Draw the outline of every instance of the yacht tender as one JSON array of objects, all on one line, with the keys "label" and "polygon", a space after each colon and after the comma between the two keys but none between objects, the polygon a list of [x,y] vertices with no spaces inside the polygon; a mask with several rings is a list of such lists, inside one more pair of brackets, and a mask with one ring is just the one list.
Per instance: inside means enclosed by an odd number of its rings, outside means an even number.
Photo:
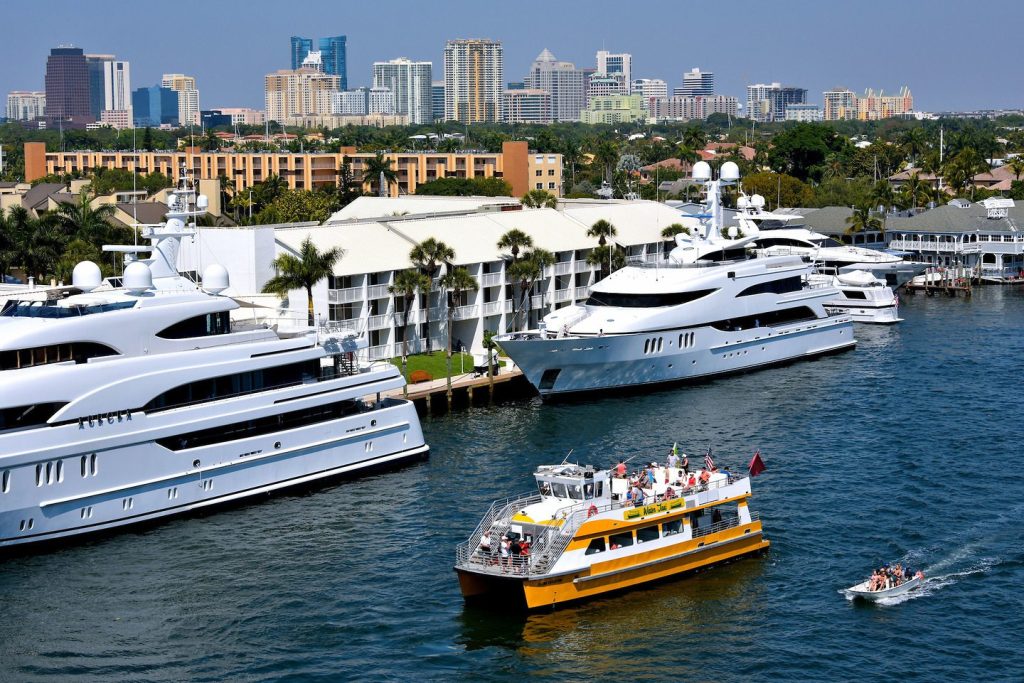
[{"label": "yacht tender", "polygon": [[854,322],[876,324],[893,324],[903,321],[898,315],[899,298],[893,289],[867,271],[851,271],[836,275],[822,274],[812,274],[807,278],[812,287],[822,287],[837,288],[839,295],[825,304],[826,311],[849,314]]},{"label": "yacht tender", "polygon": [[630,264],[595,285],[585,304],[566,307],[547,315],[539,329],[496,337],[497,341],[544,397],[603,389],[633,387],[701,378],[747,370],[852,348],[855,344],[850,316],[829,314],[824,303],[837,297],[835,287],[809,288],[804,284],[813,267],[798,255],[746,258],[755,236],[738,235],[734,227],[727,234],[722,230],[721,186],[738,180],[738,170],[732,162],[723,163],[721,179],[712,181],[707,162],[696,163],[693,177],[706,183],[709,211],[698,218],[684,215],[682,222],[690,228],[691,234],[680,233],[668,261],[655,264]]},{"label": "yacht tender", "polygon": [[[227,271],[216,265],[206,268],[201,287],[176,273],[176,258],[181,238],[196,233],[185,221],[206,209],[201,194],[192,209],[194,195],[184,175],[182,188],[170,197],[167,224],[142,228],[152,247],[112,247],[127,254],[122,288],[102,290],[99,267],[87,261],[75,267],[72,287],[34,299],[5,302],[0,318],[0,547],[60,539],[173,515],[429,453],[415,409],[409,401],[381,397],[381,393],[404,385],[402,374],[389,363],[360,368],[355,355],[363,340],[322,335],[310,328],[286,330],[230,320],[239,303],[221,294],[228,286]],[[135,253],[150,251],[150,258],[137,259]]]}]

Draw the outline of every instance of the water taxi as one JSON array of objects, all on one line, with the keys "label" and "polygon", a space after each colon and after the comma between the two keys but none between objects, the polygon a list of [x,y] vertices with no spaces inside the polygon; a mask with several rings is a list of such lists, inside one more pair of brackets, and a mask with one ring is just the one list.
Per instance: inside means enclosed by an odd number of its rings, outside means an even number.
[{"label": "water taxi", "polygon": [[851,599],[859,599],[871,602],[877,602],[883,599],[895,597],[909,592],[919,587],[923,581],[923,576],[917,576],[886,589],[871,590],[869,586],[870,581],[866,580],[842,591]]},{"label": "water taxi", "polygon": [[532,609],[554,606],[644,584],[768,550],[759,515],[748,508],[751,491],[749,475],[715,470],[694,470],[651,464],[632,477],[622,476],[623,464],[613,471],[566,463],[539,467],[534,474],[537,492],[494,502],[465,542],[457,547],[455,568],[465,600],[480,600],[496,606]]}]

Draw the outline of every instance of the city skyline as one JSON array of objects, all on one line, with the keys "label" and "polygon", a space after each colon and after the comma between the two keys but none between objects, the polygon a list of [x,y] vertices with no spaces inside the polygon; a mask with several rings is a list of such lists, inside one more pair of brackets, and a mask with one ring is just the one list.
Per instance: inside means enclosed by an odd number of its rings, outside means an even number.
[{"label": "city skyline", "polygon": [[[670,91],[682,84],[682,73],[695,67],[715,73],[716,92],[745,100],[746,85],[777,81],[807,89],[809,102],[822,104],[822,92],[843,86],[861,94],[866,88],[882,88],[889,94],[908,84],[913,89],[917,109],[928,111],[1012,108],[1024,107],[1024,78],[1007,59],[986,65],[984,77],[950,45],[989,44],[992,24],[986,17],[959,16],[954,23],[940,8],[954,3],[905,3],[895,7],[872,2],[858,8],[859,14],[839,17],[835,8],[796,0],[786,3],[790,11],[769,10],[752,4],[739,9],[667,6],[659,12],[673,21],[605,22],[606,13],[619,11],[610,3],[563,7],[528,2],[500,20],[471,3],[455,0],[442,15],[411,3],[398,3],[397,16],[407,20],[382,22],[367,6],[318,6],[316,16],[286,16],[269,23],[255,1],[244,15],[214,6],[202,6],[206,21],[190,23],[188,50],[174,48],[171,41],[152,41],[152,29],[132,31],[133,21],[127,14],[89,12],[85,7],[57,0],[26,6],[12,6],[5,11],[13,27],[0,49],[0,92],[43,89],[43,75],[50,48],[71,43],[89,53],[110,53],[132,64],[132,80],[139,84],[157,82],[164,72],[194,74],[203,93],[203,107],[263,107],[263,76],[290,66],[290,36],[347,35],[349,88],[372,85],[372,63],[401,57],[433,62],[435,80],[441,77],[445,41],[460,38],[488,38],[504,44],[504,82],[523,80],[536,56],[545,48],[580,68],[595,66],[597,50],[633,55],[632,77],[665,79]],[[776,40],[766,61],[761,40],[716,40],[714,32],[693,30],[703,40],[678,40],[684,18],[695,27],[722,26],[722,36],[737,36],[727,28],[739,21],[759,27],[767,37],[785,31],[799,40]],[[999,13],[1004,24],[1024,17],[1024,7],[996,1],[985,14]],[[134,4],[135,12],[162,16],[157,3],[146,0]],[[841,50],[835,46],[837,21],[850,44]],[[885,8],[885,22],[870,10]],[[926,42],[936,45],[934,55],[928,56]],[[238,58],[241,46],[257,46]]]}]

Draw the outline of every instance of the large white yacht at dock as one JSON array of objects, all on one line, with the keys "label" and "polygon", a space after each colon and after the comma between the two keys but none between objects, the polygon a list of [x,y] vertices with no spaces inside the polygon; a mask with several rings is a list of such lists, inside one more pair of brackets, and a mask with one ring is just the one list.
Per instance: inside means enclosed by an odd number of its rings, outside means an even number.
[{"label": "large white yacht at dock", "polygon": [[829,314],[823,304],[837,295],[834,288],[809,289],[804,283],[813,266],[797,255],[748,258],[747,251],[756,237],[723,228],[721,187],[738,181],[738,169],[732,162],[723,163],[720,180],[712,180],[709,164],[697,162],[693,178],[704,183],[707,191],[707,212],[698,217],[683,217],[681,221],[691,232],[676,235],[676,245],[666,262],[628,265],[595,285],[585,305],[565,307],[547,315],[539,329],[497,337],[497,341],[544,397],[603,389],[636,387],[736,372],[852,348],[855,343],[850,316]]},{"label": "large white yacht at dock", "polygon": [[0,548],[54,540],[155,519],[410,458],[426,457],[428,451],[413,404],[381,394],[404,384],[403,376],[390,363],[361,367],[356,356],[362,340],[332,336],[307,327],[282,328],[232,321],[231,314],[240,304],[222,293],[229,287],[227,272],[216,264],[205,269],[201,286],[176,272],[176,258],[182,237],[192,237],[196,226],[186,221],[204,211],[206,198],[195,195],[184,173],[182,187],[170,197],[167,223],[141,229],[153,246],[111,248],[126,254],[122,288],[101,282],[99,267],[86,261],[75,268],[72,287],[31,299],[6,301],[0,316]]}]

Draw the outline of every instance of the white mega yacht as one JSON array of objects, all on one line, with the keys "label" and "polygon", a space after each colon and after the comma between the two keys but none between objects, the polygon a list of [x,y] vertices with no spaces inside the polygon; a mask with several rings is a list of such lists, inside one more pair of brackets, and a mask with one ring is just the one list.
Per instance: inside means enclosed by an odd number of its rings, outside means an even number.
[{"label": "white mega yacht", "polygon": [[924,269],[925,264],[903,260],[900,256],[869,248],[846,245],[828,236],[799,225],[788,225],[793,221],[803,217],[795,214],[764,212],[765,200],[761,195],[748,196],[741,193],[738,198],[736,219],[743,234],[755,237],[754,243],[763,255],[773,256],[795,254],[825,270],[838,274],[856,271],[867,271],[893,288],[899,288]]},{"label": "white mega yacht", "polygon": [[200,287],[175,270],[180,239],[194,235],[195,225],[185,221],[203,212],[206,200],[186,187],[170,197],[167,224],[141,228],[153,246],[108,248],[126,253],[122,288],[104,287],[97,265],[86,261],[75,268],[72,287],[31,300],[8,300],[0,312],[0,548],[55,540],[156,519],[428,454],[413,404],[381,393],[403,386],[404,378],[390,363],[361,367],[356,358],[360,339],[333,337],[304,326],[287,330],[230,320],[239,303],[221,293],[229,287],[227,272],[219,265],[207,267]]},{"label": "white mega yacht", "polygon": [[720,180],[712,180],[709,164],[697,162],[693,176],[707,189],[707,211],[698,217],[682,217],[691,234],[679,233],[667,263],[627,265],[595,285],[585,304],[562,308],[546,316],[540,329],[501,336],[496,340],[544,397],[604,389],[633,387],[701,378],[742,371],[852,348],[855,344],[850,316],[828,314],[823,303],[837,296],[835,288],[809,289],[804,282],[813,267],[797,255],[746,258],[755,237],[724,229],[720,188],[739,179],[735,163],[723,163]]}]

